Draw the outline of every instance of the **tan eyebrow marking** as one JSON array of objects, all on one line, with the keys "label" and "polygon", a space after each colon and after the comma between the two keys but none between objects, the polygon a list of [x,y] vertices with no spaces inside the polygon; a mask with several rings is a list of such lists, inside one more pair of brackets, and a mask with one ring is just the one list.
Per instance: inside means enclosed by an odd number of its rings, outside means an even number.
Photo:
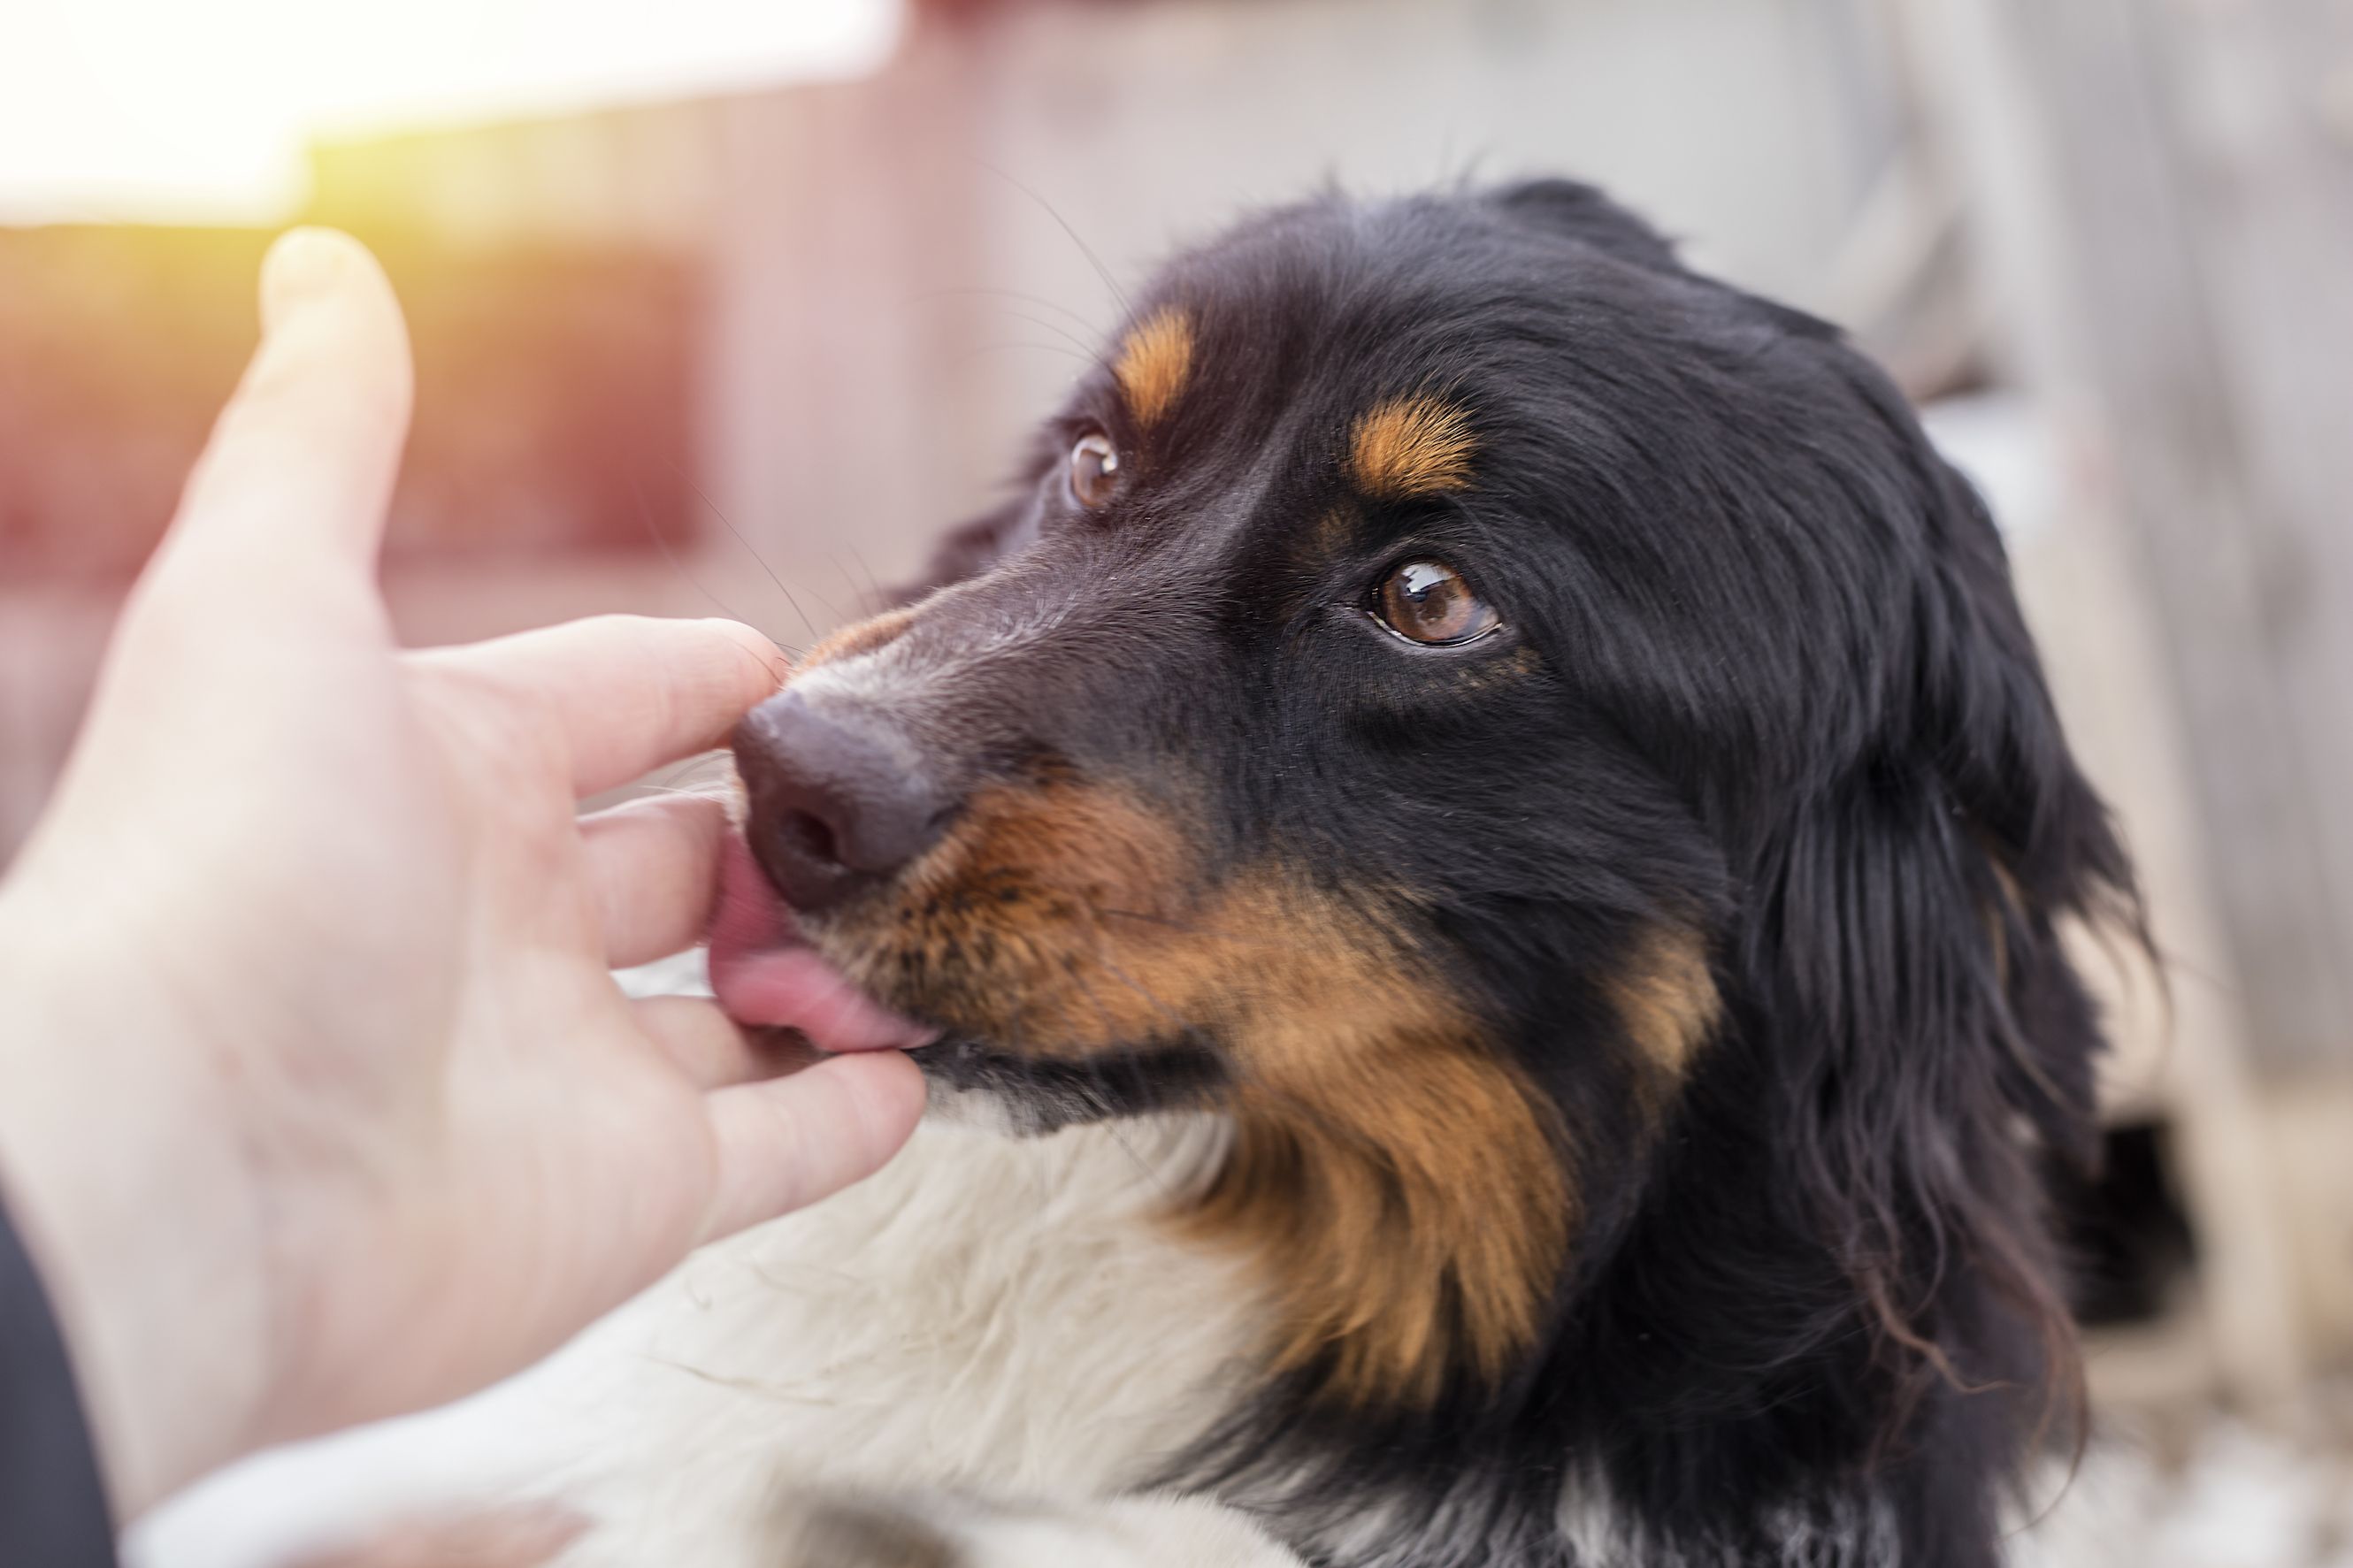
[{"label": "tan eyebrow marking", "polygon": [[1370,498],[1394,500],[1461,489],[1469,482],[1472,458],[1478,447],[1466,414],[1460,408],[1426,394],[1387,400],[1358,417],[1353,426],[1350,447],[1351,470],[1357,488]]},{"label": "tan eyebrow marking", "polygon": [[1124,338],[1113,370],[1136,424],[1146,428],[1158,422],[1181,395],[1192,367],[1196,335],[1190,315],[1177,308],[1163,308],[1131,330]]}]

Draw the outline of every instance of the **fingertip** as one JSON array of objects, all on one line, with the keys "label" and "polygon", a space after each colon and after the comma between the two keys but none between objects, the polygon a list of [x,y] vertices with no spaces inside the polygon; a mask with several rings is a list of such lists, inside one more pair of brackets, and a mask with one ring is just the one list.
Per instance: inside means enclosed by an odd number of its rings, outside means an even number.
[{"label": "fingertip", "polygon": [[575,793],[585,795],[617,786],[698,752],[722,746],[744,712],[776,690],[782,657],[765,637],[735,622],[607,614],[462,647],[430,650],[411,661],[492,686],[527,704],[534,719],[554,718],[565,741]]},{"label": "fingertip", "polygon": [[771,694],[783,684],[792,668],[792,658],[766,635],[744,623],[730,617],[702,617],[694,624],[723,637],[750,658],[756,700]]},{"label": "fingertip", "polygon": [[886,1144],[885,1159],[911,1137],[923,1114],[928,1096],[926,1081],[915,1062],[903,1052],[895,1050],[867,1053],[844,1059],[844,1064],[862,1083],[874,1109],[880,1139]]},{"label": "fingertip", "polygon": [[839,1118],[828,1131],[841,1138],[851,1161],[840,1168],[855,1172],[834,1184],[838,1187],[863,1178],[881,1167],[911,1138],[923,1110],[927,1092],[922,1072],[902,1051],[886,1050],[828,1058],[776,1087],[786,1087],[816,1077],[828,1083],[839,1101],[833,1108]]},{"label": "fingertip", "polygon": [[260,276],[260,301],[264,331],[274,330],[292,310],[335,293],[357,268],[372,265],[372,258],[354,239],[338,230],[309,226],[288,229],[273,242],[263,260]]},{"label": "fingertip", "polygon": [[702,616],[696,619],[697,624],[727,637],[763,657],[782,657],[782,650],[769,637],[744,622],[727,616]]},{"label": "fingertip", "polygon": [[787,1078],[723,1089],[709,1097],[719,1160],[717,1187],[702,1229],[702,1240],[713,1239],[814,1203],[879,1171],[911,1138],[923,1111],[926,1090],[919,1069],[899,1052],[828,1058]]},{"label": "fingertip", "polygon": [[[210,590],[254,603],[286,598],[316,605],[323,581],[312,569],[324,561],[341,569],[372,569],[406,426],[414,387],[406,331],[396,300],[375,260],[351,237],[327,229],[299,229],[280,237],[263,264],[260,289],[264,337],[189,479],[158,572],[218,571],[231,586]],[[258,573],[254,562],[269,562],[274,570]]]},{"label": "fingertip", "polygon": [[363,367],[396,386],[405,411],[408,378],[406,329],[391,283],[375,256],[356,239],[338,230],[312,226],[290,229],[273,243],[262,264],[259,289],[264,344],[311,336],[294,329],[316,317],[334,356],[353,368]]}]

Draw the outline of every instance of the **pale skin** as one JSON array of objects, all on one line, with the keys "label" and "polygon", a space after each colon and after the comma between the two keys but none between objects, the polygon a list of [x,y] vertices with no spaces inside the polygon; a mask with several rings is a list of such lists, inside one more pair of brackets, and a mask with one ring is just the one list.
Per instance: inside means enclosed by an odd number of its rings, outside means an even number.
[{"label": "pale skin", "polygon": [[786,1078],[710,1003],[625,1000],[607,971],[691,946],[709,915],[725,823],[718,803],[670,796],[577,818],[575,801],[714,744],[786,671],[776,647],[737,624],[606,618],[426,654],[396,650],[374,579],[375,556],[409,411],[409,361],[399,310],[373,259],[342,236],[305,230],[282,240],[263,269],[264,342],[191,480],[167,538],[132,595],[67,776],[0,890],[0,1193],[35,1254],[67,1333],[118,1516],[127,1519],[200,1474],[259,1446],[453,1398],[532,1362],[707,1240],[808,1203],[876,1169],[911,1133],[923,1094],[916,1069],[894,1050],[838,1058]]}]

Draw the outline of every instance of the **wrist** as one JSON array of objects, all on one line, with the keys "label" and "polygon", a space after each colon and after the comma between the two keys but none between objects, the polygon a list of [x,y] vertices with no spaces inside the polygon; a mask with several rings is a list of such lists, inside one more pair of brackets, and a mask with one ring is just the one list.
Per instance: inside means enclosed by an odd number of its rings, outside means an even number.
[{"label": "wrist", "polygon": [[217,1075],[185,1026],[143,983],[121,937],[71,900],[37,897],[20,875],[0,889],[0,1193],[40,1273],[69,1350],[113,1505],[122,1520],[252,1446],[266,1389],[267,1306],[259,1197],[219,1101]]}]

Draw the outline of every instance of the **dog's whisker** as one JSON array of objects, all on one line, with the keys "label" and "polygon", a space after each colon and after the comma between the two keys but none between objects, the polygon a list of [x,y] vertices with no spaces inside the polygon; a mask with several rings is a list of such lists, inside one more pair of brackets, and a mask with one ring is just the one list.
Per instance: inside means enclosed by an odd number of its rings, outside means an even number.
[{"label": "dog's whisker", "polygon": [[885,598],[878,590],[861,586],[843,563],[840,553],[829,548],[827,552],[828,561],[849,592],[851,602],[859,606],[862,615],[873,615],[884,607]]},{"label": "dog's whisker", "polygon": [[656,522],[653,510],[639,481],[632,475],[630,486],[641,522],[664,559],[679,576],[727,617],[761,630],[785,652],[797,658],[804,650],[777,637],[761,626],[759,621],[740,612],[713,592],[686,567]]},{"label": "dog's whisker", "polygon": [[1013,300],[1054,311],[1067,318],[1082,334],[1093,334],[1100,331],[1099,325],[1079,311],[1044,296],[1002,288],[977,286],[938,288],[913,296],[910,302],[916,303],[959,296],[977,296]]},{"label": "dog's whisker", "polygon": [[1053,353],[1084,363],[1092,363],[1093,356],[1061,345],[1024,342],[1017,340],[985,343],[974,346],[956,358],[953,363],[959,367],[987,353],[1020,350]]},{"label": "dog's whisker", "polygon": [[[818,627],[797,598],[764,557],[691,477],[681,472],[680,476],[709,511],[754,562],[803,621],[809,637],[813,639],[818,636]],[[834,613],[840,619],[837,609]]]},{"label": "dog's whisker", "polygon": [[1003,169],[981,160],[975,160],[978,166],[1012,186],[1041,208],[1072,242],[1095,272],[1124,314],[1133,314],[1132,303],[1101,258],[1079,235],[1076,230],[1044,196]]},{"label": "dog's whisker", "polygon": [[1048,319],[1029,315],[1020,311],[1000,308],[998,313],[1012,320],[1047,331],[1067,342],[1073,350],[1092,358],[1097,351],[1095,345]]},{"label": "dog's whisker", "polygon": [[884,602],[888,597],[871,566],[853,541],[845,541],[845,546],[853,561],[866,577],[870,594],[877,604]]}]

